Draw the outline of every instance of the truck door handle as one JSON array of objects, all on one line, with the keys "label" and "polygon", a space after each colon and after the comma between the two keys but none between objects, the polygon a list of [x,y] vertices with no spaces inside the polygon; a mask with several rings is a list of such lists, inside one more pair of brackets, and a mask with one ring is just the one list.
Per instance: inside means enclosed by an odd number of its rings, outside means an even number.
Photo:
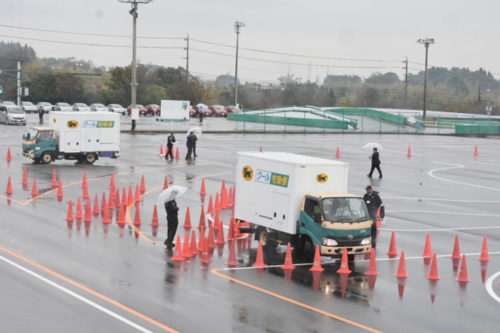
[{"label": "truck door handle", "polygon": [[301,223],[301,226],[304,227],[305,227],[305,223]]}]

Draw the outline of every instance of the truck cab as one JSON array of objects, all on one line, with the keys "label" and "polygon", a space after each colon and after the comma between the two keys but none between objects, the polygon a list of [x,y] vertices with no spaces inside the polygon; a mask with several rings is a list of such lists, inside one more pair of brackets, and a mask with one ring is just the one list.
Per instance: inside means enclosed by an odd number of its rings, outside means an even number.
[{"label": "truck cab", "polygon": [[43,127],[34,127],[29,129],[29,131],[23,135],[22,147],[24,156],[32,159],[37,163],[41,162],[45,164],[51,163],[57,153],[57,143],[55,130],[53,128]]},{"label": "truck cab", "polygon": [[369,252],[372,246],[371,229],[373,221],[371,220],[365,203],[361,197],[349,194],[339,193],[307,193],[304,198],[302,204],[299,221],[299,231],[300,237],[298,241],[299,251],[306,253],[309,257],[317,244],[320,248],[320,253],[324,256],[340,256],[345,246],[348,253],[351,257],[356,254],[360,254]]}]

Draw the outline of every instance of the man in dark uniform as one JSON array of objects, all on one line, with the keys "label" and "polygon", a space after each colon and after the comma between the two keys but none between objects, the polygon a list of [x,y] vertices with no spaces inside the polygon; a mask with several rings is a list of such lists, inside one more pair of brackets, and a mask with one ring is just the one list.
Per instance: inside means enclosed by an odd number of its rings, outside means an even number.
[{"label": "man in dark uniform", "polygon": [[187,137],[186,145],[188,150],[186,156],[185,160],[192,160],[192,155],[194,151],[194,157],[198,156],[196,154],[195,148],[196,150],[196,142],[197,138],[194,134],[191,131]]},{"label": "man in dark uniform", "polygon": [[373,187],[369,185],[365,187],[366,193],[363,198],[367,206],[370,217],[373,222],[371,231],[372,241],[373,245],[377,236],[377,212],[381,205],[382,205],[382,201],[377,191],[373,191]]},{"label": "man in dark uniform", "polygon": [[173,143],[175,143],[176,142],[175,137],[173,132],[170,132],[170,134],[167,139],[167,152],[164,158],[168,160],[169,155],[172,161],[174,159],[173,154]]},{"label": "man in dark uniform", "polygon": [[168,224],[167,239],[163,242],[169,250],[175,246],[173,242],[176,232],[178,225],[178,211],[179,209],[175,200],[171,200],[166,202],[165,202],[164,206],[167,214],[167,226]]},{"label": "man in dark uniform", "polygon": [[371,178],[373,173],[374,169],[378,169],[377,170],[379,174],[379,178],[382,179],[382,173],[380,167],[381,162],[380,161],[379,154],[377,150],[377,148],[373,148],[373,153],[370,158],[371,160],[371,168],[370,172],[367,176]]},{"label": "man in dark uniform", "polygon": [[43,120],[44,112],[43,107],[40,107],[38,111],[39,117],[39,124],[41,125],[43,124]]}]

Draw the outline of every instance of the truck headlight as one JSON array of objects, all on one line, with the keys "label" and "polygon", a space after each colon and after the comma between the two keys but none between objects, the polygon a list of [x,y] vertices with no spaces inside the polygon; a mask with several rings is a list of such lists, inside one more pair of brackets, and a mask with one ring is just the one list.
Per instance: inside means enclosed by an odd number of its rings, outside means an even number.
[{"label": "truck headlight", "polygon": [[367,245],[371,244],[371,237],[366,237],[368,238],[364,238],[360,243],[362,245]]},{"label": "truck headlight", "polygon": [[33,154],[34,152],[33,148],[32,150],[31,148],[29,151],[28,149],[28,154]]},{"label": "truck headlight", "polygon": [[338,244],[336,240],[328,238],[322,238],[322,245],[325,246],[337,246]]}]

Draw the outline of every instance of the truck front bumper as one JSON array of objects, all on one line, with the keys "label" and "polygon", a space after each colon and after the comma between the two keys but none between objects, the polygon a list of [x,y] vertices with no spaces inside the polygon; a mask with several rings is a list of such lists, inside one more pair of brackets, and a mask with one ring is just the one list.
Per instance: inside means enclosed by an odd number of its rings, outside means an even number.
[{"label": "truck front bumper", "polygon": [[34,159],[34,155],[33,153],[29,153],[23,152],[23,156],[26,157],[33,159]]},{"label": "truck front bumper", "polygon": [[[330,246],[321,246],[320,250],[321,254],[321,255],[328,256],[335,256],[342,255],[343,247],[334,246],[328,247]],[[347,251],[347,254],[351,255],[352,254],[361,254],[370,252],[371,246],[372,245],[361,245],[359,246],[350,246],[346,247]]]}]

